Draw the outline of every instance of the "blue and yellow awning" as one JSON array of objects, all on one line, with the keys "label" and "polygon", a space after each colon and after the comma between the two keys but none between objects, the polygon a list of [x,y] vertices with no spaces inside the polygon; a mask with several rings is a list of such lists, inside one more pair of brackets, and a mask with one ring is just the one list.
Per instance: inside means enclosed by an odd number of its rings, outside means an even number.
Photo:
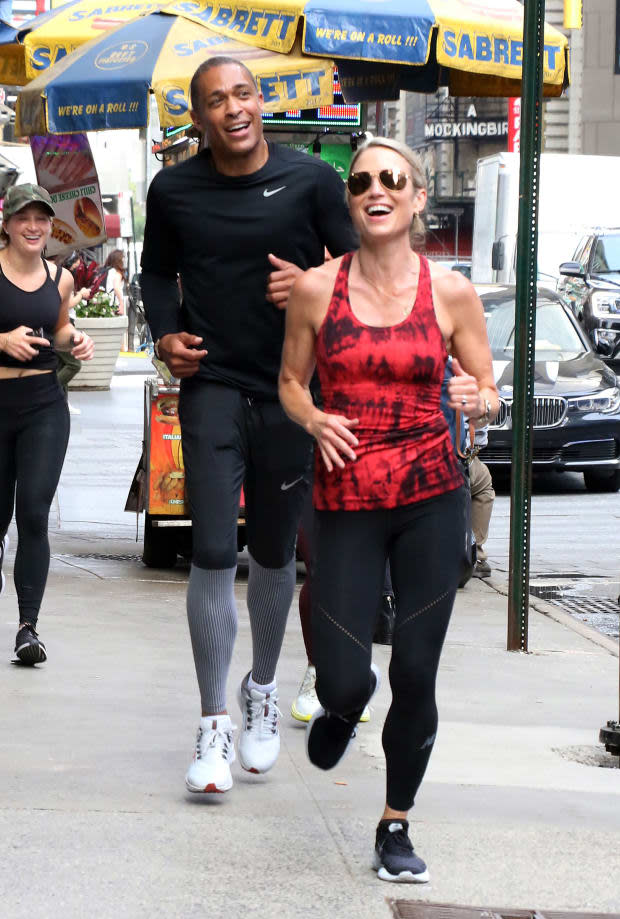
[{"label": "blue and yellow awning", "polygon": [[[452,95],[514,95],[519,93],[523,47],[523,6],[516,0],[268,0],[264,4],[251,0],[179,0],[170,4],[145,0],[125,3],[103,3],[98,0],[72,0],[67,4],[34,19],[17,33],[0,34],[0,82],[22,85],[91,40],[147,14],[162,10],[205,26],[222,37],[259,48],[288,54],[298,41],[304,54],[337,59],[345,93],[353,101],[395,97],[400,89],[430,91],[447,84]],[[548,24],[544,34],[544,94],[559,95],[568,83],[568,39]]]},{"label": "blue and yellow awning", "polygon": [[[344,92],[350,102],[378,98],[395,98],[399,89],[432,91],[439,85],[448,85],[452,95],[516,95],[519,90],[523,51],[523,6],[516,0],[304,0],[275,0],[259,6],[254,0],[215,3],[211,0],[183,0],[166,8],[204,23],[220,34],[234,36],[244,42],[286,53],[294,44],[299,29],[302,33],[301,50],[306,54],[336,58]],[[566,36],[547,24],[544,35],[544,90],[546,95],[559,95],[568,83],[568,45]]]},{"label": "blue and yellow awning", "polygon": [[22,89],[18,99],[16,134],[70,133],[80,131],[141,127],[148,123],[148,94],[155,93],[162,127],[181,126],[189,121],[189,85],[192,75],[203,60],[214,55],[225,55],[241,61],[252,71],[263,94],[266,112],[273,112],[330,105],[333,100],[333,61],[315,57],[309,58],[296,53],[282,54],[247,45],[213,32],[202,24],[158,11],[132,21],[81,47],[41,74]]}]

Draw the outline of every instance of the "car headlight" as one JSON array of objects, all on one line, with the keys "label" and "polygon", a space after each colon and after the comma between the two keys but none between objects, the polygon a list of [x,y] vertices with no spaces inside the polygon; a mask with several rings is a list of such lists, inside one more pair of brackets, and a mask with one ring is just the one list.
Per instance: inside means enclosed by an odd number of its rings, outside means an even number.
[{"label": "car headlight", "polygon": [[591,395],[572,398],[567,399],[568,407],[568,411],[572,413],[614,413],[620,411],[620,389],[616,386]]},{"label": "car headlight", "polygon": [[591,298],[592,310],[593,315],[602,318],[607,318],[620,316],[620,291],[599,291],[593,293]]}]

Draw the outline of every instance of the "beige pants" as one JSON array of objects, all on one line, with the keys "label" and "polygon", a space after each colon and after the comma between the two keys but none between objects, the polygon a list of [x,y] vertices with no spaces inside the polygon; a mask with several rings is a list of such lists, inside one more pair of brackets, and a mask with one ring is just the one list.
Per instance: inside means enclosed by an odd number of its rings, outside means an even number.
[{"label": "beige pants", "polygon": [[487,556],[483,548],[487,540],[495,493],[493,488],[491,474],[488,468],[476,455],[469,466],[471,498],[472,526],[477,549],[477,557],[481,560],[486,560]]}]

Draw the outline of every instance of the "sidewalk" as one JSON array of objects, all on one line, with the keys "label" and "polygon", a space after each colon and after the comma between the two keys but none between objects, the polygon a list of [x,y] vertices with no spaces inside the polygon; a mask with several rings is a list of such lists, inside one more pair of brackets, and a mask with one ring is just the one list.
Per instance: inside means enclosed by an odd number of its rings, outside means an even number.
[{"label": "sidewalk", "polygon": [[[83,544],[56,534],[52,539],[54,556],[41,624],[51,661],[33,671],[9,665],[15,628],[15,596],[11,577],[0,603],[2,731],[0,755],[0,913],[7,919],[111,919],[153,917],[243,917],[389,919],[388,899],[536,909],[620,911],[620,770],[596,766],[606,756],[598,743],[599,726],[618,715],[618,659],[582,635],[532,609],[529,655],[505,652],[506,598],[479,580],[459,592],[439,676],[440,729],[433,757],[412,818],[412,839],[432,872],[429,886],[391,885],[378,881],[370,868],[375,823],[382,809],[384,773],[380,732],[390,693],[386,678],[375,701],[371,722],[360,729],[357,749],[332,773],[319,773],[305,759],[303,731],[289,718],[290,704],[306,665],[295,600],[278,673],[283,716],[281,757],[271,774],[253,777],[234,765],[235,788],[227,795],[203,798],[186,794],[183,783],[197,725],[198,701],[184,607],[186,571],[148,572],[135,559],[82,559],[71,553],[131,555],[137,548],[127,540]],[[250,632],[245,605],[244,570],[237,584],[240,624],[229,689],[233,714],[236,685],[250,665]],[[375,659],[386,677],[390,649],[375,646]]]}]

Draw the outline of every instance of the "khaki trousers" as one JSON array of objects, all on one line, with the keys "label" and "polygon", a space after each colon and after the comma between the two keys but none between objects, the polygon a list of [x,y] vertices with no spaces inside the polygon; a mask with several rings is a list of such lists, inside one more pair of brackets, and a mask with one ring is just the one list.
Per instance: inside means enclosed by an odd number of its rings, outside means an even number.
[{"label": "khaki trousers", "polygon": [[477,549],[477,559],[486,561],[487,555],[483,548],[487,540],[495,493],[493,487],[491,474],[487,466],[480,460],[479,456],[475,456],[469,466],[471,501],[472,527]]}]

